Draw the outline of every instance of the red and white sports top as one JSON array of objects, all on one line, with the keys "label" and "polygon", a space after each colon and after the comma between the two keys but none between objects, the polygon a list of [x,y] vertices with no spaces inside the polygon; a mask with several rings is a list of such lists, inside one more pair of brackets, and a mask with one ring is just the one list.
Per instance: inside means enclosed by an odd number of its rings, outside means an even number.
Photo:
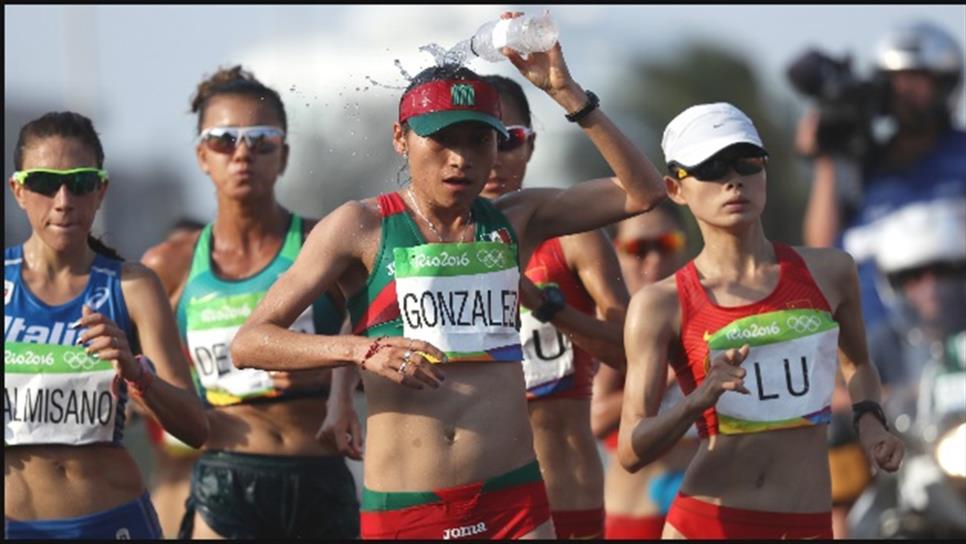
[{"label": "red and white sports top", "polygon": [[[780,270],[779,282],[773,292],[760,301],[736,307],[722,307],[712,303],[700,282],[693,260],[675,273],[681,312],[681,339],[687,362],[672,361],[672,366],[677,375],[678,384],[685,395],[691,393],[703,380],[710,362],[708,341],[712,335],[742,318],[775,312],[786,312],[790,310],[814,310],[831,314],[829,304],[808,270],[803,258],[792,248],[783,244],[773,243]],[[715,407],[710,407],[695,421],[700,437],[719,433],[719,418]],[[824,423],[825,412],[814,417],[812,423]],[[754,382],[750,371],[746,384],[750,391]]]},{"label": "red and white sports top", "polygon": [[[571,340],[549,323],[541,323],[521,307],[521,341],[524,351],[524,369],[527,380],[527,396],[529,400],[548,398],[590,398],[592,393],[592,382],[598,363],[589,353],[572,344]],[[564,294],[568,305],[583,313],[590,315],[595,315],[595,303],[577,276],[568,268],[559,237],[544,241],[532,255],[524,274],[539,287],[549,284],[556,285]]]}]

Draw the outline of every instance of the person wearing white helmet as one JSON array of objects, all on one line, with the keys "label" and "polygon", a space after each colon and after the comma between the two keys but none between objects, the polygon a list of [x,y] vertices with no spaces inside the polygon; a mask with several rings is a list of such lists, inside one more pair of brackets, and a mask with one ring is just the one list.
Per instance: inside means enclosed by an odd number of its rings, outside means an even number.
[{"label": "person wearing white helmet", "polygon": [[[885,112],[894,120],[895,132],[880,145],[874,145],[863,162],[851,157],[822,152],[817,144],[818,116],[816,111],[808,112],[800,122],[796,145],[800,153],[813,159],[813,182],[804,220],[803,239],[807,245],[842,247],[857,260],[863,315],[875,347],[882,345],[878,330],[886,325],[893,310],[881,299],[874,255],[882,221],[905,206],[948,200],[965,201],[966,195],[966,133],[952,126],[952,113],[963,95],[954,93],[961,81],[963,62],[962,48],[952,36],[934,24],[926,22],[912,22],[897,26],[881,38],[875,50],[876,75],[885,90]],[[836,537],[846,537],[845,516],[869,480],[867,463],[850,425],[847,402],[838,402],[845,397],[844,387],[840,382],[833,403],[833,422],[830,426],[831,459]],[[916,249],[902,240],[897,238],[893,245],[900,252]],[[882,382],[889,384],[893,378],[884,374]],[[883,371],[894,365],[883,361]]]},{"label": "person wearing white helmet", "polygon": [[902,402],[902,396],[915,395],[924,362],[952,336],[966,329],[966,200],[937,200],[906,206],[883,220],[876,242],[875,258],[880,274],[877,285],[884,301],[890,309],[889,318],[870,330],[870,347],[889,397],[897,397],[897,402]]},{"label": "person wearing white helmet", "polygon": [[[907,204],[947,198],[966,198],[966,132],[952,126],[952,115],[957,107],[963,107],[962,93],[955,93],[962,80],[963,52],[959,42],[936,24],[922,21],[902,24],[888,32],[877,44],[875,55],[876,76],[884,83],[885,111],[894,122],[894,133],[882,144],[874,144],[871,152],[861,165],[849,157],[826,154],[819,150],[816,141],[818,112],[807,112],[800,122],[795,145],[801,154],[813,159],[813,183],[804,221],[804,240],[807,245],[844,247],[858,261],[864,317],[870,327],[885,316],[887,311],[876,291],[872,240],[878,219]],[[844,195],[856,193],[851,199]]]},{"label": "person wearing white helmet", "polygon": [[[667,516],[662,538],[832,538],[831,491],[826,434],[836,373],[841,371],[853,401],[854,422],[865,450],[880,469],[896,471],[905,452],[901,441],[886,428],[879,401],[880,383],[867,351],[854,260],[837,249],[794,247],[767,240],[760,220],[766,198],[767,152],[750,118],[729,103],[693,105],[673,119],[665,129],[662,146],[670,173],[663,178],[670,199],[693,212],[705,244],[698,256],[667,279],[645,286],[632,296],[625,327],[627,373],[618,442],[618,457],[624,468],[635,472],[659,457],[695,423],[701,440]],[[670,409],[659,411],[670,366],[685,397]]]}]

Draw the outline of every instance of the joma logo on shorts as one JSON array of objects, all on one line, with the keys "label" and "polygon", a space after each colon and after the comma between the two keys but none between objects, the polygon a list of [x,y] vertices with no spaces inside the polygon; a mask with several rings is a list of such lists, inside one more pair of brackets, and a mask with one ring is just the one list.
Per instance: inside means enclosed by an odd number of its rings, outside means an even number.
[{"label": "joma logo on shorts", "polygon": [[446,540],[457,538],[463,538],[480,534],[485,532],[487,529],[485,522],[479,522],[478,524],[454,528],[448,528],[444,530],[443,539]]}]

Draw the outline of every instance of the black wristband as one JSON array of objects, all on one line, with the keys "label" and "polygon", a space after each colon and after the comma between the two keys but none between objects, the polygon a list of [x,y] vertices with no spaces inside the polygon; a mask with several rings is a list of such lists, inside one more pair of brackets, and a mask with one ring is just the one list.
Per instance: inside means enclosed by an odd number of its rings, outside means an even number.
[{"label": "black wristband", "polygon": [[543,301],[540,307],[533,311],[533,316],[540,321],[544,323],[548,322],[560,311],[566,306],[565,294],[557,286],[547,286],[542,289]]},{"label": "black wristband", "polygon": [[878,402],[866,400],[852,404],[853,416],[853,426],[857,435],[859,434],[858,421],[866,413],[872,413],[877,420],[882,424],[885,430],[889,430],[885,415],[882,408]]},{"label": "black wristband", "polygon": [[593,111],[599,107],[600,103],[598,96],[592,91],[586,90],[587,100],[586,104],[578,110],[574,112],[565,115],[565,118],[569,121],[578,123]]}]

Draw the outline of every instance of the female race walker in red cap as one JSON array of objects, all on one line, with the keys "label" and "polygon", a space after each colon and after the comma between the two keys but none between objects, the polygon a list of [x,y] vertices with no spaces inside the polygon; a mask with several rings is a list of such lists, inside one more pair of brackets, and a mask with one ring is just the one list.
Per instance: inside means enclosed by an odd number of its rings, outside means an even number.
[{"label": "female race walker in red cap", "polygon": [[[903,456],[903,444],[887,430],[879,403],[880,381],[868,357],[854,262],[846,253],[832,249],[794,248],[767,240],[760,219],[766,196],[766,153],[750,118],[729,103],[695,105],[678,115],[665,129],[662,145],[671,175],[663,178],[672,201],[690,207],[706,244],[699,255],[671,277],[643,288],[631,298],[625,330],[628,369],[618,447],[620,461],[627,470],[638,470],[662,454],[695,422],[702,440],[667,516],[663,538],[831,538],[831,495],[826,431],[836,373],[840,369],[850,391],[859,438],[878,467],[895,472]],[[673,408],[658,414],[669,363],[686,398]]]},{"label": "female race walker in red cap", "polygon": [[[365,200],[347,202],[313,228],[295,264],[279,278],[236,336],[232,349],[233,359],[264,368],[305,368],[351,364],[361,368],[369,407],[361,531],[363,538],[551,538],[554,534],[546,491],[536,462],[528,413],[518,323],[520,268],[544,239],[596,228],[646,210],[665,196],[657,170],[597,107],[598,101],[571,78],[558,43],[549,53],[532,53],[525,59],[509,51],[508,57],[524,76],[553,98],[578,123],[612,167],[616,177],[581,182],[569,190],[524,189],[491,203],[480,195],[497,155],[497,142],[507,134],[501,119],[499,92],[468,68],[440,65],[420,72],[402,96],[392,138],[396,151],[407,158],[412,180],[404,189]],[[303,335],[285,329],[311,300],[335,284],[346,294],[354,335],[333,336]]]}]

